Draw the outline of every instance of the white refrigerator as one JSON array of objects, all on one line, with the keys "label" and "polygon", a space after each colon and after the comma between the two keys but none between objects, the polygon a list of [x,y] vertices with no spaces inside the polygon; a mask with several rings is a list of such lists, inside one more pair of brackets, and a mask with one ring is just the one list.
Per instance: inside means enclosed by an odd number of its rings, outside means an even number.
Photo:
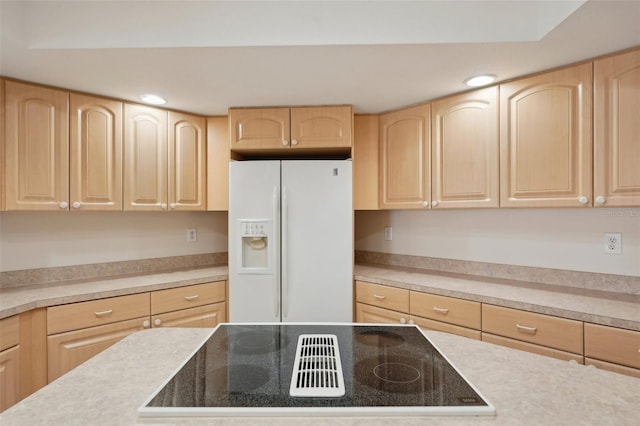
[{"label": "white refrigerator", "polygon": [[353,322],[353,242],[352,169],[350,160],[268,160],[264,161],[236,161],[230,163],[229,246],[229,316],[230,322]]}]

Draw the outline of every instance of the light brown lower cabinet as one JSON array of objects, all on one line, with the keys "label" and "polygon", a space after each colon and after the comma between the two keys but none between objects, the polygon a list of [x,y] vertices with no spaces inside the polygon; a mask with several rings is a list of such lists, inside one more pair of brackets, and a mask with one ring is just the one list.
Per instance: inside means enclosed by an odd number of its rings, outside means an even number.
[{"label": "light brown lower cabinet", "polygon": [[225,311],[226,304],[222,302],[217,304],[206,305],[194,308],[185,309],[152,316],[152,327],[214,327],[220,323],[225,321]]},{"label": "light brown lower cabinet", "polygon": [[477,340],[481,340],[481,332],[478,330],[467,328],[439,321],[432,320],[411,315],[409,322],[413,324],[414,323],[424,330],[432,330],[445,332]]},{"label": "light brown lower cabinet", "polygon": [[213,327],[226,320],[226,281],[215,282],[109,298],[50,307],[47,312],[48,334],[47,340],[48,372],[48,380],[52,381],[134,332],[152,327]]},{"label": "light brown lower cabinet", "polygon": [[512,339],[483,332],[482,335],[482,340],[486,342],[524,351],[568,361],[573,360],[580,364],[584,364],[584,359],[582,355],[563,351],[547,347]]},{"label": "light brown lower cabinet", "polygon": [[402,313],[365,304],[361,303],[356,303],[356,321],[359,323],[384,323],[389,324],[394,323],[403,324],[408,322],[409,315]]},{"label": "light brown lower cabinet", "polygon": [[481,320],[480,313],[480,303],[471,301],[396,288],[387,286],[356,281],[356,321],[363,323],[387,323],[416,324],[423,329],[442,331],[474,339],[480,340],[480,326]]},{"label": "light brown lower cabinet", "polygon": [[490,334],[504,337],[566,352],[583,355],[583,322],[519,310],[486,304],[482,304],[482,332]]},{"label": "light brown lower cabinet", "polygon": [[0,412],[8,408],[45,385],[46,385],[46,310],[39,308],[0,320]]},{"label": "light brown lower cabinet", "polygon": [[585,351],[586,363],[604,369],[634,376],[640,378],[640,332],[595,324],[585,323],[584,327],[585,337]]},{"label": "light brown lower cabinet", "polygon": [[0,352],[0,413],[20,400],[19,376],[20,368],[20,344]]},{"label": "light brown lower cabinet", "polygon": [[144,328],[144,322],[149,320],[147,316],[135,319],[124,321],[51,335],[48,339],[48,381],[52,381],[131,334]]}]

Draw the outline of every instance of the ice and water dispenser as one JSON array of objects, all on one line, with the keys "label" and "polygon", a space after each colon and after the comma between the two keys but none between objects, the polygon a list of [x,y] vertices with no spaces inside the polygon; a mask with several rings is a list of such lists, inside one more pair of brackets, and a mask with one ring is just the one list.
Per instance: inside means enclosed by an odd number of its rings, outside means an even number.
[{"label": "ice and water dispenser", "polygon": [[272,220],[239,220],[241,244],[240,245],[240,258],[239,273],[271,274],[271,266],[270,261],[273,242],[272,235]]}]

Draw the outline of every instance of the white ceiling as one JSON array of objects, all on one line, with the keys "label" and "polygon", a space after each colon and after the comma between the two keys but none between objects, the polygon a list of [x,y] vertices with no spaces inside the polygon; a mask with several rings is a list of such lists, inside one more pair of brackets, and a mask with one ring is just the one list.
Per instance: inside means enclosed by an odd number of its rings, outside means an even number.
[{"label": "white ceiling", "polygon": [[0,0],[0,75],[135,101],[139,94],[153,92],[168,98],[167,107],[208,115],[225,115],[229,106],[255,106],[333,104],[353,104],[357,113],[382,112],[465,90],[462,80],[472,75],[489,71],[503,80],[640,45],[640,1],[517,1],[513,0],[429,1],[14,1]]}]

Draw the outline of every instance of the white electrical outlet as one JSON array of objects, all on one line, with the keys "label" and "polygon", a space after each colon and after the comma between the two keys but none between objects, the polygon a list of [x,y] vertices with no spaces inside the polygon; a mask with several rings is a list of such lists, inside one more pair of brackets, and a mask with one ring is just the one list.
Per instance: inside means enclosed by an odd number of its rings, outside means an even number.
[{"label": "white electrical outlet", "polygon": [[187,231],[187,242],[196,242],[197,240],[197,229],[195,228],[188,228]]},{"label": "white electrical outlet", "polygon": [[384,230],[384,237],[385,241],[391,241],[392,239],[392,228],[390,227],[385,227]]},{"label": "white electrical outlet", "polygon": [[604,235],[605,253],[608,254],[618,254],[618,255],[622,253],[622,248],[621,233],[605,233]]}]

